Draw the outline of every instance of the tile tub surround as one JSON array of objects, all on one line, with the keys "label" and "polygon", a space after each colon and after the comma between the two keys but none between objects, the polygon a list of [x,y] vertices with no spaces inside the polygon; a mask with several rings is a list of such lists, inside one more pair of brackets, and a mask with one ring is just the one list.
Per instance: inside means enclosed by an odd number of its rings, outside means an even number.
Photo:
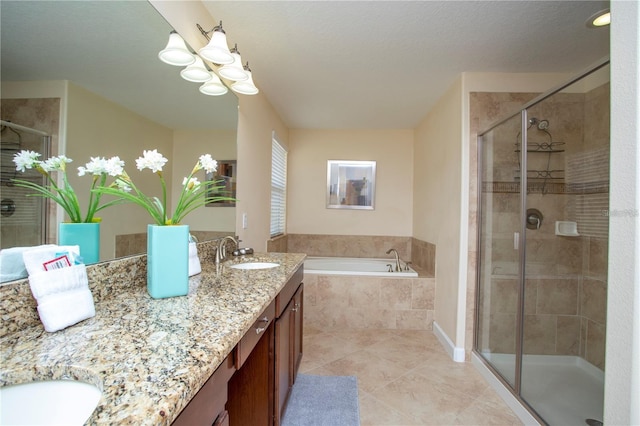
[{"label": "tile tub surround", "polygon": [[309,256],[330,257],[384,258],[392,257],[385,252],[391,248],[395,248],[402,260],[411,260],[411,237],[384,236],[329,235],[313,234],[287,234],[287,246],[288,252],[301,253],[305,253]]},{"label": "tile tub surround", "polygon": [[[34,304],[7,309],[6,296],[16,303],[30,294],[27,279],[1,286],[3,329],[5,334],[0,341],[1,355],[0,385],[53,377],[76,377],[102,386],[103,396],[87,424],[113,424],[118,423],[166,425],[170,424],[233,348],[304,260],[305,254],[256,254],[251,258],[280,263],[283,267],[257,271],[235,270],[223,267],[217,274],[206,247],[203,247],[203,273],[191,278],[188,296],[157,300],[151,299],[146,290],[144,255],[95,265],[90,284],[96,303],[96,316],[59,332],[46,334],[36,315],[37,324],[20,319],[27,313],[34,310]],[[127,280],[112,279],[109,275],[120,267],[123,276],[135,277]],[[230,260],[236,262],[247,260],[247,256]],[[104,281],[94,282],[99,275]]]},{"label": "tile tub surround", "polygon": [[416,330],[431,330],[434,316],[435,279],[426,275],[422,270],[416,268],[420,275],[418,278],[394,278],[351,275],[347,276],[314,274],[305,273],[304,312],[304,324],[328,330],[337,329],[364,329],[368,328]]},{"label": "tile tub surround", "polygon": [[268,251],[305,253],[309,256],[330,257],[384,258],[391,257],[385,253],[389,248],[395,248],[403,261],[411,261],[413,265],[419,267],[429,276],[435,276],[435,266],[436,246],[431,243],[410,237],[382,236],[327,235],[313,234],[289,234],[272,239],[268,243]]}]

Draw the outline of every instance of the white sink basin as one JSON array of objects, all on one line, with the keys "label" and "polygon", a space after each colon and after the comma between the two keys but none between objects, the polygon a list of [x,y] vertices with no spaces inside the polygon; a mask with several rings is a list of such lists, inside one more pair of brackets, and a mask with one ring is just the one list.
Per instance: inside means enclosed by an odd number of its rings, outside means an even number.
[{"label": "white sink basin", "polygon": [[236,269],[247,270],[265,269],[274,268],[280,266],[279,264],[270,262],[244,262],[246,263],[241,263],[230,265],[230,268]]},{"label": "white sink basin", "polygon": [[50,380],[48,381],[37,381],[7,386],[0,388],[0,425],[83,425],[94,411],[103,392],[92,384],[71,380]]}]

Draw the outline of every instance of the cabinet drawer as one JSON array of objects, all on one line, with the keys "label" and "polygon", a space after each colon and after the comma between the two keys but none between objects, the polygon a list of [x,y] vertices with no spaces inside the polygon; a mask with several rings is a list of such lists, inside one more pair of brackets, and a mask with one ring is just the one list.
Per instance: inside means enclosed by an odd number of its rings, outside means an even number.
[{"label": "cabinet drawer", "polygon": [[292,276],[276,297],[276,316],[279,318],[303,280],[303,266],[300,266]]},{"label": "cabinet drawer", "polygon": [[260,315],[256,321],[246,333],[236,347],[236,369],[240,369],[251,353],[251,352],[275,317],[275,299]]},{"label": "cabinet drawer", "polygon": [[194,397],[178,416],[172,424],[174,426],[189,426],[204,425],[209,426],[213,424],[216,419],[220,419],[222,425],[225,417],[225,405],[227,401],[228,392],[227,383],[236,370],[233,361],[234,357],[230,354],[216,370]]}]

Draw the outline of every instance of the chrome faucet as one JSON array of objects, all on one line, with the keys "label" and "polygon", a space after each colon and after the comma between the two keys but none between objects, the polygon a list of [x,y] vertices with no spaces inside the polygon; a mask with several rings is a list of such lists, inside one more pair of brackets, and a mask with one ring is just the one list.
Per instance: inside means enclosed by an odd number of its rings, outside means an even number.
[{"label": "chrome faucet", "polygon": [[401,271],[401,265],[398,253],[396,249],[392,248],[385,253],[388,254],[389,254],[393,252],[395,256],[396,265],[395,270],[397,272]]},{"label": "chrome faucet", "polygon": [[231,239],[235,245],[235,250],[239,249],[238,248],[239,240],[237,240],[231,236],[224,236],[218,243],[216,249],[215,260],[215,264],[218,265],[225,259],[226,255],[226,241]]}]

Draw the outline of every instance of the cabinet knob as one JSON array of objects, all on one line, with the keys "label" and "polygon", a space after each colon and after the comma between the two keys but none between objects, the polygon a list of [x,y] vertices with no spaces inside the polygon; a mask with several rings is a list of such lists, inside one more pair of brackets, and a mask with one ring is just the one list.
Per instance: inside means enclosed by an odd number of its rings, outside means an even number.
[{"label": "cabinet knob", "polygon": [[[256,334],[259,334],[263,332],[267,329],[266,325],[265,327],[257,327],[255,328]],[[270,319],[266,316],[259,320],[259,322],[268,324],[270,320],[268,320]]]}]

